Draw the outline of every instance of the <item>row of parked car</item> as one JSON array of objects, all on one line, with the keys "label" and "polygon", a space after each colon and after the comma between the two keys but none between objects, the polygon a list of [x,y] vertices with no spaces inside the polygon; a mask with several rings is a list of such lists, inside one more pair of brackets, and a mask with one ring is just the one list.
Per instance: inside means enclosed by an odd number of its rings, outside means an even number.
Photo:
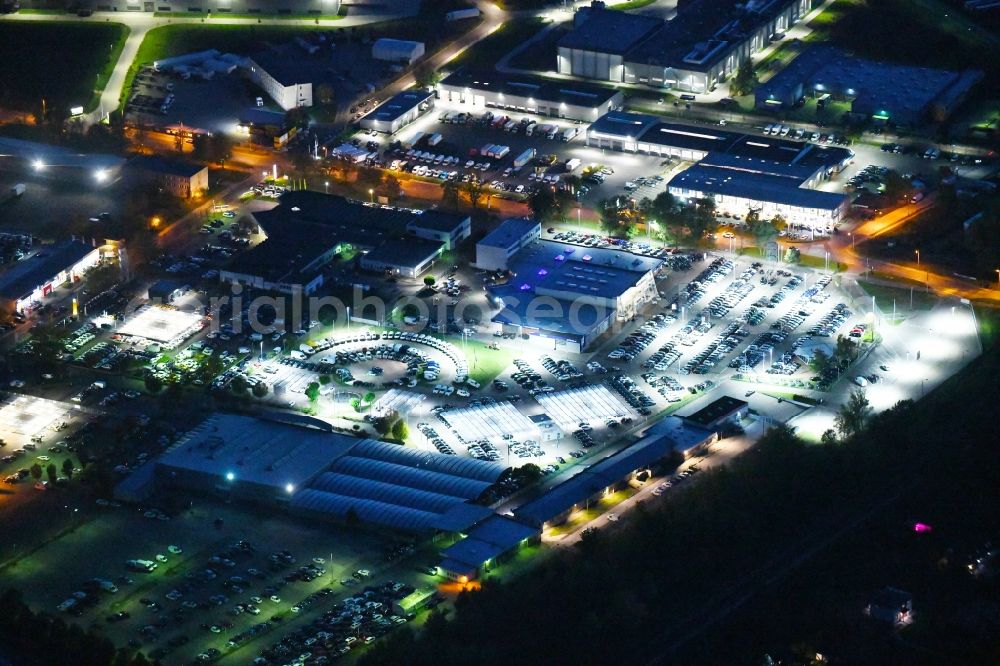
[{"label": "row of parked car", "polygon": [[793,128],[789,126],[778,123],[766,125],[763,130],[765,134],[809,141],[816,143],[826,144],[849,145],[850,142],[846,136],[823,132],[810,132],[801,128]]},{"label": "row of parked car", "polygon": [[637,255],[658,258],[666,258],[671,254],[671,250],[639,241],[632,241],[570,231],[563,231],[556,233],[554,227],[547,231],[553,234],[553,240],[586,247],[601,248],[611,248],[629,252]]}]

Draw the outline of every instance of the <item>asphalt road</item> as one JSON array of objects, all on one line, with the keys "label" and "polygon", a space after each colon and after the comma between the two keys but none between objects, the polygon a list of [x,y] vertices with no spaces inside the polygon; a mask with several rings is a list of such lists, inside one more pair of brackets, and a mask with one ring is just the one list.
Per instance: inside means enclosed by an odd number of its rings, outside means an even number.
[{"label": "asphalt road", "polygon": [[250,18],[229,18],[222,16],[214,16],[208,20],[197,17],[159,17],[151,13],[95,12],[89,17],[74,17],[68,14],[27,14],[17,13],[5,15],[0,20],[40,22],[64,22],[68,19],[81,22],[96,23],[114,22],[126,25],[129,29],[129,34],[114,70],[102,94],[98,108],[84,117],[86,123],[98,122],[109,113],[117,109],[127,74],[138,53],[141,44],[149,30],[169,24],[251,25],[311,26],[325,26],[341,28],[406,17],[416,10],[415,3],[394,2],[375,5],[352,5],[349,15],[338,20],[308,19],[286,19],[270,17]]}]

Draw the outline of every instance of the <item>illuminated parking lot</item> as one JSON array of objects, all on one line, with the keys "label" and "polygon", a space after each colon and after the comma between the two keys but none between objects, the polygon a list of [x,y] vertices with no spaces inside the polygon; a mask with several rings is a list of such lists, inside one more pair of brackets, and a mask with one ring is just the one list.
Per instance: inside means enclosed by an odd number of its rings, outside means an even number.
[{"label": "illuminated parking lot", "polygon": [[121,335],[137,337],[156,342],[165,343],[178,342],[201,328],[202,315],[162,307],[148,306],[136,312],[118,331]]},{"label": "illuminated parking lot", "polygon": [[531,420],[509,402],[500,402],[496,403],[442,412],[442,418],[463,440],[472,441],[485,438],[496,444],[512,436],[516,440],[529,439],[538,439],[539,435],[538,429]]},{"label": "illuminated parking lot", "polygon": [[583,387],[539,395],[537,399],[549,416],[563,429],[572,431],[577,429],[580,423],[601,424],[607,419],[618,419],[637,416],[626,403],[604,385],[589,385]]},{"label": "illuminated parking lot", "polygon": [[27,395],[18,395],[7,398],[0,406],[0,432],[9,436],[32,437],[39,434],[51,426],[68,418],[73,408],[69,404]]}]

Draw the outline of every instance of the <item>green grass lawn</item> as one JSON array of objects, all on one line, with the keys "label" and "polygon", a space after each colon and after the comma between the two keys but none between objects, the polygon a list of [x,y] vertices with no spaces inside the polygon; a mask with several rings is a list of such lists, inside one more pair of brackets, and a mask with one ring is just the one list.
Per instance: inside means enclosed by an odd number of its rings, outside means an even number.
[{"label": "green grass lawn", "polygon": [[99,93],[106,85],[129,31],[126,26],[115,23],[95,23],[47,22],[0,22],[0,62],[6,63],[0,70],[0,106],[33,112],[40,108],[44,98],[47,110],[65,110],[78,104],[89,110],[97,106]]},{"label": "green grass lawn", "polygon": [[68,14],[67,11],[60,9],[27,8],[26,8],[18,10],[18,14],[31,15],[57,15]]},{"label": "green grass lawn", "polygon": [[141,67],[160,59],[211,48],[243,55],[249,53],[264,42],[287,40],[305,31],[324,28],[316,26],[283,25],[279,26],[270,25],[176,24],[158,27],[148,32],[139,48],[126,79],[122,94],[123,98],[128,95],[135,75]]},{"label": "green grass lawn", "polygon": [[991,305],[978,305],[974,304],[973,307],[979,331],[981,342],[984,350],[990,349],[997,345],[1000,335],[1000,309]]},{"label": "green grass lawn", "polygon": [[247,19],[254,20],[258,19],[279,20],[314,20],[331,21],[338,20],[344,17],[347,13],[335,14],[292,14],[270,13],[222,13],[218,12],[211,14],[200,12],[188,12],[179,11],[175,12],[155,12],[154,16],[160,18],[205,18],[210,20],[215,19]]},{"label": "green grass lawn", "polygon": [[853,11],[859,6],[863,4],[863,0],[837,0],[828,7],[808,23],[807,27],[813,31],[806,39],[806,41],[821,41],[829,38],[829,31],[831,27],[839,21],[847,14]]},{"label": "green grass lawn", "polygon": [[571,533],[582,525],[592,521],[630,497],[637,491],[632,488],[627,488],[603,497],[586,509],[574,512],[565,523],[554,526],[547,531],[550,536],[557,536]]},{"label": "green grass lawn", "polygon": [[926,285],[924,281],[897,276],[879,271],[875,270],[870,271],[869,275],[880,280],[893,282],[898,284],[902,288],[907,288],[912,287],[922,289],[926,289]]},{"label": "green grass lawn", "polygon": [[807,42],[831,42],[865,58],[922,66],[962,69],[976,67],[996,71],[996,62],[992,55],[1000,44],[999,38],[941,0],[837,0],[808,24],[814,31],[806,38]]},{"label": "green grass lawn", "polygon": [[609,9],[616,10],[622,10],[624,11],[642,8],[650,5],[656,2],[656,0],[628,0],[624,2],[610,6]]},{"label": "green grass lawn", "polygon": [[825,258],[811,255],[800,254],[799,265],[806,267],[821,269],[826,269],[827,267],[834,272],[841,272],[846,270],[847,266],[842,263],[834,261],[827,262]]},{"label": "green grass lawn", "polygon": [[481,68],[491,68],[505,55],[516,47],[534,36],[543,26],[543,21],[538,18],[518,18],[504,23],[501,27],[479,42],[472,48],[468,49],[451,61],[448,66],[452,69],[456,69],[461,66],[472,69]]},{"label": "green grass lawn", "polygon": [[924,291],[923,285],[910,285],[900,282],[900,287],[895,287],[878,284],[863,280],[857,280],[858,285],[870,296],[874,296],[879,307],[884,312],[891,312],[893,300],[895,301],[898,314],[909,309],[911,300],[911,286],[912,286],[912,301],[914,310],[929,310],[937,303],[938,299],[933,292]]},{"label": "green grass lawn", "polygon": [[465,349],[469,370],[470,377],[484,386],[493,380],[505,369],[510,365],[513,359],[513,354],[505,349],[495,350],[480,342],[471,339],[463,343],[460,337],[451,336],[450,342],[460,349]]}]

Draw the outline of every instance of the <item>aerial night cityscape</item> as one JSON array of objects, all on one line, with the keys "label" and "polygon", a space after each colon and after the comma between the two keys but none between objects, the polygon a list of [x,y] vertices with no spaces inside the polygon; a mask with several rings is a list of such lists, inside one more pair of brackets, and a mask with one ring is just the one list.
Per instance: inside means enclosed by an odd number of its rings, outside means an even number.
[{"label": "aerial night cityscape", "polygon": [[453,666],[737,666],[1000,665],[1000,346],[1000,3],[996,0],[188,0],[0,0],[0,666],[274,665]]}]

